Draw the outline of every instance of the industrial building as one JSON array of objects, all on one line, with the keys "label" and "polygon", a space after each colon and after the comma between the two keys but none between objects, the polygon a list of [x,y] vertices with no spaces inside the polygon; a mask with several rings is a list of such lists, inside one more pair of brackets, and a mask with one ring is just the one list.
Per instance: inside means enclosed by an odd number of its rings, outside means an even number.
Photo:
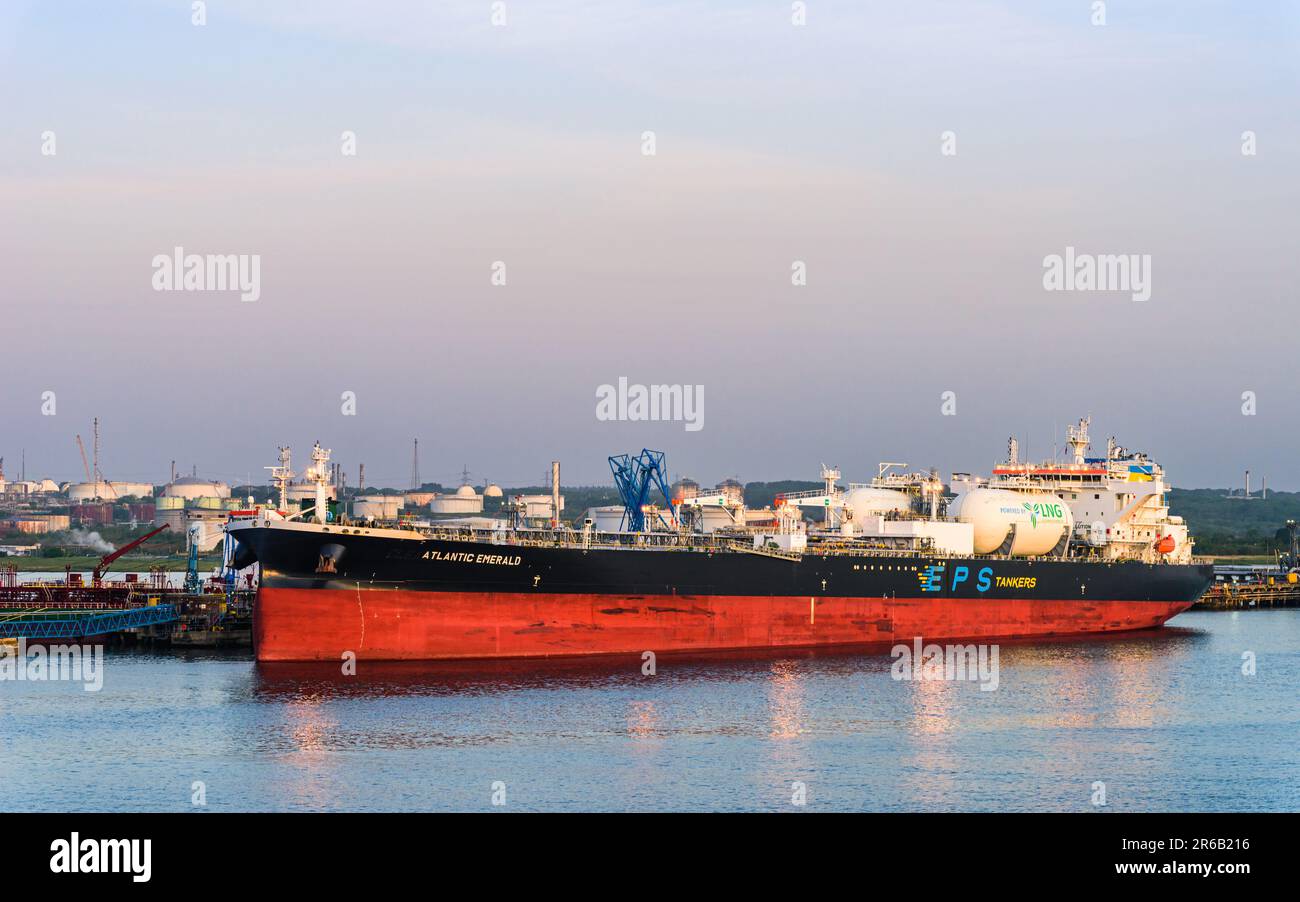
[{"label": "industrial building", "polygon": [[240,500],[231,497],[231,487],[223,482],[203,479],[193,475],[174,479],[163,488],[156,500],[152,520],[155,525],[167,524],[174,535],[187,535],[192,537],[200,552],[207,552],[219,545],[222,539],[222,530],[229,517],[229,511],[241,506]]},{"label": "industrial building", "polygon": [[20,480],[10,481],[5,479],[0,471],[0,495],[18,497],[42,494],[57,494],[61,490],[59,484],[50,479],[32,480]]},{"label": "industrial building", "polygon": [[40,534],[69,529],[71,525],[70,516],[63,514],[24,514],[0,520],[0,529],[20,532],[28,534]]}]

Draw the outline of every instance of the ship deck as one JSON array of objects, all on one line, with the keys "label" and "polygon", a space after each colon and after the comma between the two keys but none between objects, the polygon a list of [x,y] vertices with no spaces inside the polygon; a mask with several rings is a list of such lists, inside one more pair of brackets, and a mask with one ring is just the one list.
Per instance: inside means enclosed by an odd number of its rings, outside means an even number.
[{"label": "ship deck", "polygon": [[1105,564],[1135,562],[1161,566],[1200,565],[1211,563],[1211,558],[1193,557],[1190,561],[1172,562],[1164,558],[1151,561],[1105,558],[1089,553],[1074,553],[1075,544],[1067,555],[1023,557],[1001,554],[958,554],[935,548],[904,548],[870,539],[845,539],[836,534],[809,533],[806,551],[794,551],[753,546],[753,533],[717,533],[701,534],[662,532],[615,533],[567,529],[554,529],[382,526],[273,520],[269,521],[246,521],[245,527],[261,526],[344,536],[359,535],[419,541],[459,542],[507,547],[566,548],[576,550],[667,551],[720,554],[752,554],[798,562],[806,557],[889,557],[903,559],[931,558],[978,561],[1062,561]]}]

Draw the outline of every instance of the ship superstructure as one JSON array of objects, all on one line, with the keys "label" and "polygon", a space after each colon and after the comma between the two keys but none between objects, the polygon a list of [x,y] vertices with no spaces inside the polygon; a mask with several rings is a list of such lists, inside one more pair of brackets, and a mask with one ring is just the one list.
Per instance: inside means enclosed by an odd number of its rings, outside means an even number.
[{"label": "ship superstructure", "polygon": [[1194,544],[1182,516],[1172,515],[1166,500],[1167,485],[1163,468],[1143,452],[1132,452],[1118,445],[1113,437],[1107,441],[1104,457],[1087,456],[1091,446],[1089,434],[1090,418],[1083,418],[1067,429],[1068,460],[1033,464],[1020,461],[1017,440],[1009,439],[1007,460],[995,466],[989,480],[954,473],[951,489],[959,495],[979,488],[1053,494],[1070,508],[1073,520],[1072,541],[1103,560],[1136,560],[1150,562],[1190,563]]}]

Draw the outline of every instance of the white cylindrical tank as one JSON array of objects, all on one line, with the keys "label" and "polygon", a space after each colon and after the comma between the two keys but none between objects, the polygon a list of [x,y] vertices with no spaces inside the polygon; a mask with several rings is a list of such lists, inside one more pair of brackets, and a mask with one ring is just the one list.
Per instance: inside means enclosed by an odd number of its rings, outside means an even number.
[{"label": "white cylindrical tank", "polygon": [[911,510],[911,496],[906,492],[889,489],[869,487],[858,487],[850,490],[845,497],[846,506],[852,510],[854,522],[863,522],[869,517],[882,515],[893,512],[907,512]]},{"label": "white cylindrical tank", "polygon": [[1049,553],[1074,526],[1070,507],[1055,495],[1043,492],[1024,492],[980,487],[962,495],[949,507],[949,514],[960,522],[972,524],[974,534],[974,551],[978,554],[992,553],[1002,545],[1013,525],[1016,530],[1010,553],[1014,556],[1034,556]]},{"label": "white cylindrical tank", "polygon": [[437,514],[448,514],[481,513],[483,509],[483,498],[477,494],[472,486],[465,485],[458,488],[454,493],[441,495],[433,499],[430,503],[430,512]]},{"label": "white cylindrical tank", "polygon": [[368,495],[357,498],[352,504],[353,516],[358,519],[397,520],[404,500],[400,496]]},{"label": "white cylindrical tank", "polygon": [[181,477],[164,487],[162,494],[169,497],[177,497],[189,500],[207,497],[226,498],[230,497],[231,492],[229,486],[222,482],[202,480],[196,477]]},{"label": "white cylindrical tank", "polygon": [[621,528],[626,510],[621,506],[611,506],[590,507],[583,518],[589,518],[593,520],[593,529],[598,532],[618,532]]},{"label": "white cylindrical tank", "polygon": [[[315,506],[316,486],[310,483],[296,483],[288,486],[286,492],[287,502],[307,502],[307,506]],[[331,500],[336,499],[336,488],[332,485],[326,485],[326,497]]]},{"label": "white cylindrical tank", "polygon": [[153,496],[153,486],[147,483],[113,482],[103,482],[71,483],[67,489],[69,500],[75,503],[97,499],[111,501],[132,496],[149,497]]},{"label": "white cylindrical tank", "polygon": [[108,483],[102,482],[72,483],[67,490],[69,501],[75,503],[105,498],[114,498],[115,494]]}]

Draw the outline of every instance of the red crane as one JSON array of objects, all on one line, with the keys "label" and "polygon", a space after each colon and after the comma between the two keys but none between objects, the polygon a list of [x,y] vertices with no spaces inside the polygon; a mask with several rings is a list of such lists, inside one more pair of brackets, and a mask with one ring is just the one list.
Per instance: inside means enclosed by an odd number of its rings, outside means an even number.
[{"label": "red crane", "polygon": [[168,528],[170,524],[164,523],[163,525],[141,537],[104,556],[93,571],[93,586],[101,585],[102,576],[107,567],[124,554],[139,546],[144,542]]}]

